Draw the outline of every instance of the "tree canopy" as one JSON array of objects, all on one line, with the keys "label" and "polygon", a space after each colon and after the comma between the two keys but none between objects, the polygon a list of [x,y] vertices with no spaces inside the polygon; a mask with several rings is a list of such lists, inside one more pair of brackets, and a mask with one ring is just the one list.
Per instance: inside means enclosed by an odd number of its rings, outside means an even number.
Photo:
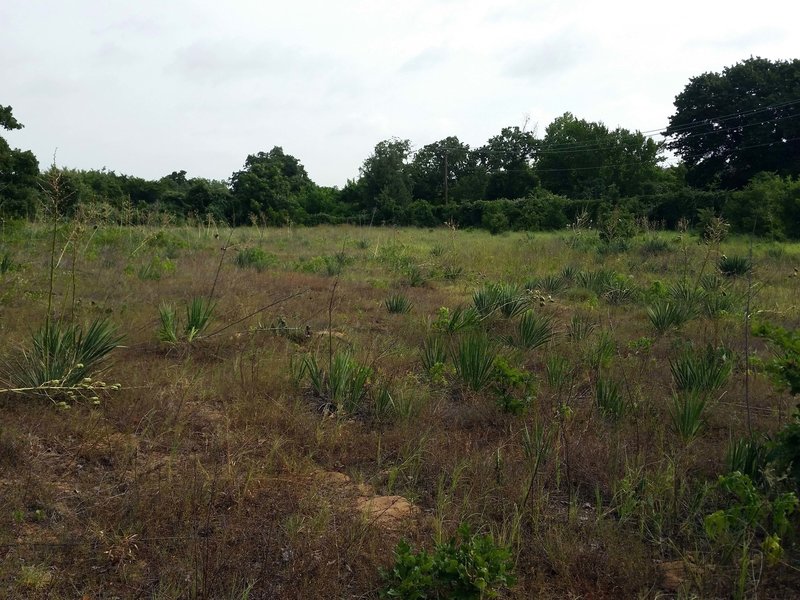
[{"label": "tree canopy", "polygon": [[774,172],[781,176],[800,176],[800,60],[772,61],[761,58],[751,58],[724,69],[721,73],[709,72],[693,78],[675,100],[675,114],[671,116],[665,134],[673,139],[667,144],[687,165],[689,183],[703,187],[717,185],[727,189],[742,189],[755,174],[763,171]]},{"label": "tree canopy", "polygon": [[[0,212],[14,216],[31,216],[35,209],[36,184],[39,173],[38,161],[32,152],[12,149],[5,139],[0,135]],[[12,112],[12,106],[0,106],[0,128],[8,131],[20,129],[24,126],[17,121]]]}]

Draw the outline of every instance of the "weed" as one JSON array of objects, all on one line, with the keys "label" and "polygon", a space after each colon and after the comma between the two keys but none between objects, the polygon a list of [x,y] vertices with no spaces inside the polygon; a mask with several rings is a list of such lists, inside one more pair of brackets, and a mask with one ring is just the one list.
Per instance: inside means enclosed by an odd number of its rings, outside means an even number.
[{"label": "weed", "polygon": [[446,346],[442,338],[434,335],[426,338],[423,344],[421,359],[422,365],[425,371],[430,374],[439,366],[445,363],[447,355]]},{"label": "weed", "polygon": [[481,317],[478,311],[473,307],[464,308],[459,306],[451,311],[445,307],[440,307],[436,319],[432,325],[432,329],[449,334],[454,334],[462,331],[474,329],[480,324]]},{"label": "weed", "polygon": [[445,265],[443,268],[443,277],[445,280],[452,281],[459,279],[463,274],[464,270],[463,267],[456,265]]},{"label": "weed", "polygon": [[353,357],[350,351],[337,351],[332,357],[329,373],[325,373],[318,363],[314,355],[307,355],[304,361],[303,372],[309,376],[312,388],[316,396],[326,401],[334,411],[344,414],[354,414],[363,412],[367,391],[367,385],[372,373],[372,369],[357,362]]},{"label": "weed", "polygon": [[497,355],[493,346],[486,335],[481,333],[476,333],[464,337],[452,352],[452,356],[456,373],[464,385],[475,392],[481,391],[489,384],[492,378],[494,361]]},{"label": "weed", "polygon": [[674,395],[670,412],[672,425],[674,430],[685,446],[688,446],[697,436],[700,432],[703,426],[703,415],[706,405],[706,401],[703,395],[689,393],[691,394]]},{"label": "weed", "polygon": [[650,322],[653,327],[659,335],[663,335],[669,331],[678,329],[691,318],[691,313],[687,310],[685,306],[672,302],[666,301],[659,301],[647,307],[647,315]]},{"label": "weed", "polygon": [[243,249],[237,254],[234,263],[241,268],[251,268],[260,272],[274,265],[277,261],[273,255],[269,254],[259,247],[249,247]]},{"label": "weed", "polygon": [[568,335],[571,340],[578,343],[583,341],[589,337],[596,327],[596,323],[584,316],[579,314],[574,314],[571,319],[570,324],[568,327]]},{"label": "weed", "polygon": [[513,342],[516,345],[527,350],[532,350],[546,344],[552,340],[554,335],[553,323],[551,318],[543,315],[540,315],[531,310],[527,310],[519,321],[517,328],[517,335]]},{"label": "weed", "polygon": [[514,584],[515,579],[512,573],[513,564],[510,553],[506,548],[499,546],[488,536],[473,535],[465,523],[458,528],[458,537],[436,545],[432,554],[422,549],[414,553],[407,541],[401,541],[395,549],[395,562],[390,570],[381,572],[385,587],[380,591],[382,597],[416,600],[426,598],[458,598],[466,600],[497,597],[504,588]]},{"label": "weed", "polygon": [[628,404],[620,392],[618,384],[614,381],[601,378],[596,382],[595,391],[595,398],[597,406],[603,416],[615,422],[619,421],[624,417],[628,410]]},{"label": "weed", "polygon": [[204,297],[195,297],[190,300],[186,307],[186,321],[184,331],[187,342],[191,342],[203,333],[207,329],[211,322],[213,313],[216,306],[216,302]]},{"label": "weed", "polygon": [[752,263],[749,257],[745,256],[737,255],[726,256],[722,255],[718,261],[717,266],[718,270],[726,277],[734,277],[746,275],[752,268]]},{"label": "weed", "polygon": [[399,294],[393,294],[385,299],[384,304],[389,313],[398,314],[404,314],[410,312],[413,306],[410,300],[405,295],[397,293]]},{"label": "weed", "polygon": [[670,360],[670,368],[677,390],[696,393],[703,393],[718,390],[726,384],[732,369],[732,363],[729,351],[723,348],[716,348],[708,346],[703,350],[697,351],[692,348],[685,349],[678,357]]}]

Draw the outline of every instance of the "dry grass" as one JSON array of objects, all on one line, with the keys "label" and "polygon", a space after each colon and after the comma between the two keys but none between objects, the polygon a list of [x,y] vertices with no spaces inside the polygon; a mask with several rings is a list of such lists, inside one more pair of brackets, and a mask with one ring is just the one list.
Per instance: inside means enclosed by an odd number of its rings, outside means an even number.
[{"label": "dry grass", "polygon": [[[400,536],[427,547],[452,534],[463,520],[512,547],[518,580],[509,597],[656,597],[665,590],[659,563],[691,555],[703,575],[684,580],[685,590],[706,596],[729,594],[731,579],[724,569],[703,564],[711,559],[688,505],[689,489],[720,474],[728,439],[746,431],[741,307],[718,320],[696,319],[676,333],[657,336],[648,323],[643,299],[613,305],[593,292],[571,288],[550,298],[532,298],[533,308],[554,318],[555,340],[530,352],[503,346],[508,363],[533,374],[535,395],[527,410],[515,415],[502,412],[491,390],[477,394],[461,389],[447,364],[441,374],[424,373],[418,356],[441,308],[469,304],[474,290],[488,282],[524,283],[535,277],[560,273],[565,264],[588,272],[602,268],[633,276],[632,285],[645,292],[658,280],[669,285],[687,268],[691,280],[705,267],[706,247],[668,233],[669,252],[650,256],[637,251],[602,256],[585,244],[571,244],[560,234],[490,236],[482,232],[338,227],[213,231],[202,229],[100,229],[81,233],[76,266],[76,320],[108,315],[126,336],[107,377],[124,385],[95,408],[79,403],[64,411],[45,400],[0,394],[0,596],[15,598],[351,598],[377,597],[380,567],[387,567]],[[668,361],[685,341],[725,343],[739,357],[728,385],[711,400],[705,432],[679,458],[679,497],[661,499],[678,514],[638,514],[622,519],[619,504],[621,482],[634,473],[655,482],[675,466],[677,441],[667,425],[672,383]],[[31,225],[3,241],[23,267],[0,280],[0,325],[8,359],[44,317],[47,265],[46,232]],[[325,413],[306,380],[296,382],[291,371],[299,358],[312,352],[327,370],[330,349],[345,348],[374,371],[367,387],[390,386],[396,409],[382,419],[368,405],[362,413],[340,417]],[[788,245],[780,252],[756,246],[756,307],[777,323],[796,328],[800,318],[792,270],[800,261],[800,248]],[[222,256],[215,292],[217,308],[207,336],[191,344],[163,345],[156,341],[158,305],[166,301],[179,306],[210,291]],[[396,531],[362,518],[346,485],[319,473],[337,471],[383,495],[403,495],[422,510]],[[601,373],[616,380],[632,408],[618,424],[603,417],[594,405],[594,386],[600,374],[590,352],[604,330],[616,344]],[[786,418],[792,401],[759,375],[751,381],[752,423],[757,431],[774,432]],[[529,501],[522,506],[532,469],[522,447],[522,430],[538,423],[551,433],[552,447],[536,476]],[[272,267],[259,271],[235,266],[236,249],[259,246],[275,259]],[[71,252],[66,252],[56,274],[56,310],[71,306]],[[792,574],[774,567],[755,580],[763,597],[780,597]],[[573,369],[564,389],[548,385],[545,366],[552,356],[563,356]],[[585,341],[575,342],[566,335],[571,318],[577,312],[598,325]],[[409,314],[388,314],[383,300],[399,289],[415,306]],[[498,340],[513,333],[514,322],[493,315],[483,325]],[[744,241],[724,242],[725,252],[747,254]],[[765,357],[769,350],[757,338],[754,353]],[[462,268],[455,279],[444,276],[446,266]]]}]

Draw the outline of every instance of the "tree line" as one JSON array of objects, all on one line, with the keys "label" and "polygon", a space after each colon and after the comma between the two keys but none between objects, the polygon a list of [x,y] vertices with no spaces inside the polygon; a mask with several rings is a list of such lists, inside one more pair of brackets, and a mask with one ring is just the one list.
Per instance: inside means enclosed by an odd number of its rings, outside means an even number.
[{"label": "tree line", "polygon": [[[779,238],[800,238],[800,60],[778,61],[752,57],[718,73],[708,73],[692,78],[675,100],[675,111],[664,131],[643,132],[587,121],[567,112],[548,125],[541,137],[525,128],[507,127],[475,149],[454,135],[415,149],[409,140],[395,138],[379,142],[360,168],[359,175],[340,188],[314,184],[300,161],[279,147],[247,156],[242,167],[226,181],[190,178],[181,169],[154,181],[104,170],[51,169],[42,174],[32,152],[14,149],[0,136],[0,212],[4,217],[35,218],[43,201],[42,181],[58,175],[61,213],[128,223],[214,219],[234,225],[350,223],[436,226],[446,222],[465,227],[481,227],[497,232],[509,229],[559,229],[581,216],[601,220],[608,214],[645,217],[673,228],[682,219],[698,223],[714,215],[724,215],[736,230]],[[0,106],[0,127],[9,130],[21,128],[10,107]],[[665,150],[670,150],[681,160],[676,165],[665,164]],[[661,134],[667,142],[654,142],[652,133]]]}]

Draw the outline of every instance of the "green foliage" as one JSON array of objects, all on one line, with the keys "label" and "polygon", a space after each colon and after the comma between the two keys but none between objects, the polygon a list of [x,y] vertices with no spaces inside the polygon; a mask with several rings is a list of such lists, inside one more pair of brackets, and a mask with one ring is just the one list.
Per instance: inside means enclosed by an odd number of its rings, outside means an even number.
[{"label": "green foliage", "polygon": [[554,338],[554,331],[552,319],[547,316],[538,314],[531,310],[527,310],[522,316],[517,326],[517,334],[513,341],[514,344],[527,350],[532,350],[546,344]]},{"label": "green foliage", "polygon": [[482,333],[473,333],[463,337],[453,350],[452,357],[457,376],[466,387],[476,392],[482,391],[492,380],[494,362],[497,355],[496,350],[486,335]]},{"label": "green foliage", "polygon": [[597,380],[595,388],[595,398],[597,406],[603,416],[614,422],[621,420],[628,411],[628,403],[621,393],[617,382],[603,378]]},{"label": "green foliage", "polygon": [[86,379],[97,374],[110,353],[117,347],[122,338],[110,322],[103,319],[94,319],[86,327],[57,321],[49,321],[31,335],[30,346],[11,366],[10,379],[13,385],[22,388],[31,388],[31,393],[36,393],[33,388],[59,387],[64,388],[76,387]]},{"label": "green foliage", "polygon": [[433,374],[437,369],[441,369],[445,363],[447,358],[447,349],[444,341],[440,336],[432,335],[426,338],[423,344],[421,359],[422,365],[425,371],[429,374]]},{"label": "green foliage", "polygon": [[526,294],[517,285],[502,283],[496,284],[490,283],[477,290],[473,294],[473,305],[482,318],[486,318],[497,310],[506,318],[512,318],[520,314],[527,308],[528,302]]},{"label": "green foliage", "polygon": [[512,414],[521,414],[528,408],[533,398],[533,380],[532,375],[521,368],[512,367],[505,358],[498,356],[494,361],[494,375],[492,385],[493,391],[497,397],[499,406],[504,412]]},{"label": "green foliage", "polygon": [[717,267],[721,273],[727,277],[733,277],[746,275],[752,268],[751,260],[748,257],[736,255],[728,256],[723,255],[719,260],[717,264]]},{"label": "green foliage", "polygon": [[798,176],[797,157],[800,153],[800,134],[796,117],[797,79],[800,69],[800,60],[774,61],[756,57],[747,59],[718,73],[710,72],[692,78],[675,100],[675,112],[665,133],[671,139],[667,146],[681,157],[688,168],[687,178],[690,184],[700,187],[716,184],[728,189],[740,188],[760,171],[775,172],[782,176]]},{"label": "green foliage", "polygon": [[783,549],[781,542],[792,529],[790,518],[797,510],[799,504],[797,496],[792,492],[786,492],[778,495],[772,500],[759,491],[748,476],[738,471],[720,477],[718,481],[718,488],[724,493],[733,497],[727,508],[721,509],[705,517],[704,526],[707,536],[713,541],[721,545],[728,557],[734,550],[739,549],[745,556],[754,536],[759,532],[764,536],[761,548],[772,564],[783,557]]},{"label": "green foliage", "polygon": [[174,344],[178,343],[178,324],[176,308],[173,305],[162,303],[159,307],[159,327],[157,333],[158,340],[165,343]]},{"label": "green foliage", "polygon": [[596,327],[596,323],[588,317],[578,314],[574,314],[571,319],[567,332],[570,339],[574,342],[579,343],[585,340],[589,337]]},{"label": "green foliage", "polygon": [[753,333],[758,336],[763,337],[771,341],[778,351],[777,356],[767,363],[767,368],[779,385],[787,387],[792,395],[800,394],[800,333],[796,330],[787,330],[781,327],[765,322],[753,325]]},{"label": "green foliage", "polygon": [[237,266],[241,268],[251,268],[260,272],[272,266],[276,263],[276,259],[273,255],[269,254],[259,247],[247,247],[238,252],[234,261]]},{"label": "green foliage", "polygon": [[473,535],[467,525],[461,525],[458,531],[458,536],[437,545],[430,554],[424,549],[414,552],[406,541],[401,541],[395,549],[395,562],[391,569],[381,573],[384,583],[380,596],[405,600],[434,599],[460,599],[465,600],[498,597],[503,589],[515,583],[512,571],[511,554],[505,547],[499,546],[488,536]]},{"label": "green foliage", "polygon": [[391,295],[385,299],[384,304],[389,313],[398,314],[404,314],[410,312],[413,305],[409,299],[405,295],[398,293]]},{"label": "green foliage", "polygon": [[659,301],[647,307],[647,314],[651,324],[660,336],[671,330],[677,330],[686,322],[691,318],[691,313],[685,305],[667,301]]},{"label": "green foliage", "polygon": [[160,280],[164,275],[175,272],[176,266],[174,262],[168,258],[162,258],[156,255],[152,257],[150,261],[142,265],[139,269],[138,274],[138,278],[142,280]]},{"label": "green foliage", "polygon": [[454,334],[462,331],[474,329],[478,326],[481,321],[481,316],[477,310],[473,307],[464,308],[459,306],[450,311],[447,307],[440,307],[435,320],[432,325],[432,329],[449,334]]},{"label": "green foliage", "polygon": [[715,391],[721,388],[726,384],[732,369],[732,361],[730,355],[730,351],[724,348],[715,348],[709,345],[703,351],[688,347],[675,358],[670,360],[670,369],[677,389],[700,394]]},{"label": "green foliage", "polygon": [[355,359],[349,350],[335,352],[332,358],[329,373],[325,372],[318,362],[315,356],[310,354],[306,356],[301,364],[299,376],[308,375],[314,395],[330,404],[333,410],[345,414],[355,414],[363,412],[368,391],[368,383],[373,373],[372,369],[359,363]]},{"label": "green foliage", "polygon": [[202,297],[195,297],[190,300],[186,307],[186,321],[184,331],[187,341],[191,342],[200,335],[207,329],[211,322],[216,303],[208,298]]},{"label": "green foliage", "polygon": [[674,430],[685,446],[687,446],[698,436],[702,429],[703,425],[703,415],[706,405],[706,401],[705,396],[694,393],[674,395],[670,412],[671,422]]},{"label": "green foliage", "polygon": [[644,255],[655,256],[669,252],[671,249],[669,242],[663,238],[652,235],[648,237],[641,243],[640,250]]}]

